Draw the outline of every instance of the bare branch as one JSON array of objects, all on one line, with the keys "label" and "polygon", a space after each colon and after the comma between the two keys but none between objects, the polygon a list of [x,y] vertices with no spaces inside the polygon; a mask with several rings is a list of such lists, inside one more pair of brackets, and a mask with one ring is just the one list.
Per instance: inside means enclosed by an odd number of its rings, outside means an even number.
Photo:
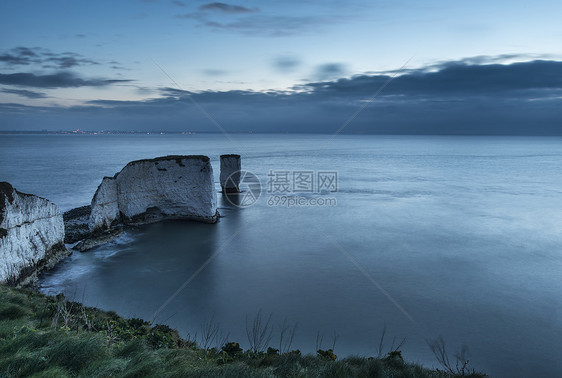
[{"label": "bare branch", "polygon": [[260,309],[249,327],[248,321],[248,317],[246,315],[246,332],[251,352],[257,353],[265,350],[269,343],[271,339],[273,330],[271,323],[272,314],[269,315],[266,321],[262,318],[262,314]]}]

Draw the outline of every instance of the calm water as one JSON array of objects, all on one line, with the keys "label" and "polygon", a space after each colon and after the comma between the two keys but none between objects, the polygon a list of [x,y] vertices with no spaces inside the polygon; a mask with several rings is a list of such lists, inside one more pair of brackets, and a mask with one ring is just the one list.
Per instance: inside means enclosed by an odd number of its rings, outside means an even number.
[{"label": "calm water", "polygon": [[[251,208],[238,209],[219,197],[220,223],[213,225],[185,222],[160,223],[128,232],[113,243],[84,254],[76,253],[40,280],[44,293],[64,292],[69,296],[120,314],[150,319],[160,306],[211,257],[215,257],[158,315],[157,320],[179,329],[183,336],[197,332],[202,322],[213,317],[232,339],[247,345],[244,323],[259,311],[273,314],[273,322],[299,323],[293,347],[312,353],[318,332],[324,336],[322,348],[331,347],[334,332],[339,335],[335,349],[336,354],[376,355],[381,331],[386,324],[389,347],[393,337],[408,339],[402,349],[407,360],[437,366],[425,340],[443,336],[452,354],[464,344],[470,349],[472,365],[496,377],[562,376],[562,138],[340,136],[330,142],[327,136],[250,135],[234,136],[234,142],[220,135],[131,135],[127,136],[0,136],[0,179],[10,181],[18,190],[45,196],[65,210],[88,203],[102,177],[119,171],[128,161],[170,154],[205,154],[212,158],[216,182],[219,174],[218,157],[224,153],[243,153],[243,168],[259,176],[263,184],[261,199]],[[337,206],[267,206],[269,170],[338,171],[338,192],[321,195],[337,199]],[[301,196],[320,197],[315,193]]]}]

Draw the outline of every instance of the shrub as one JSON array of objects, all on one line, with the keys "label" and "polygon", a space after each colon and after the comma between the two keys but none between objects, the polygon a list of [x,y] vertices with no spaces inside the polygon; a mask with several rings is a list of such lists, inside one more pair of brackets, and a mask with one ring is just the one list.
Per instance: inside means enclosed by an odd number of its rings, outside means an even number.
[{"label": "shrub", "polygon": [[337,358],[338,357],[334,354],[332,349],[324,350],[320,349],[317,351],[317,355],[323,359],[328,360],[335,361]]},{"label": "shrub", "polygon": [[271,347],[268,347],[267,351],[267,355],[279,355],[279,350]]},{"label": "shrub", "polygon": [[150,346],[156,349],[163,348],[170,348],[174,347],[178,345],[179,336],[177,332],[166,325],[155,325],[150,331],[148,335],[147,340]]},{"label": "shrub", "polygon": [[220,349],[231,357],[234,358],[242,354],[243,351],[238,342],[228,342]]}]

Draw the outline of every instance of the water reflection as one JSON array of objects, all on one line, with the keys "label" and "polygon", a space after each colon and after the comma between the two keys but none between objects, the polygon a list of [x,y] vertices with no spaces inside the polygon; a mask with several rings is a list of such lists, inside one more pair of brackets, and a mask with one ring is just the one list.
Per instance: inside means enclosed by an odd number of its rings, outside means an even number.
[{"label": "water reflection", "polygon": [[[256,173],[265,183],[269,169],[338,170],[340,181],[335,207],[271,207],[264,198],[249,208],[239,208],[218,194],[218,205],[223,216],[215,226],[190,222],[170,222],[152,225],[128,232],[122,240],[86,254],[77,253],[41,280],[45,291],[85,297],[86,303],[117,311],[124,316],[150,317],[211,255],[221,252],[162,312],[159,319],[180,330],[182,336],[197,331],[201,322],[214,315],[233,340],[245,343],[244,316],[272,312],[276,324],[286,318],[299,324],[294,347],[313,352],[318,330],[328,338],[335,331],[340,335],[335,354],[376,354],[378,338],[385,323],[390,337],[407,338],[403,351],[407,359],[430,365],[435,362],[425,340],[441,335],[454,350],[465,343],[472,352],[471,362],[493,376],[558,376],[562,366],[557,354],[561,347],[562,316],[562,258],[560,254],[562,214],[560,163],[562,159],[561,139],[512,138],[362,137],[341,136],[331,150],[315,158],[312,152],[321,139],[312,136],[286,137],[253,136],[243,139],[254,151],[243,162],[243,168]],[[186,138],[151,144],[145,141],[137,150],[126,150],[117,137],[111,150],[123,160],[186,151],[218,155],[230,150],[216,137],[204,137],[197,141]],[[311,222],[315,222],[350,253],[417,321],[413,325]],[[97,185],[108,162],[100,161],[98,171],[91,171]],[[96,151],[95,144],[76,153],[78,163],[84,151]],[[36,180],[37,188],[49,179]],[[36,155],[36,161],[49,161]],[[54,188],[50,195],[60,195]]]}]

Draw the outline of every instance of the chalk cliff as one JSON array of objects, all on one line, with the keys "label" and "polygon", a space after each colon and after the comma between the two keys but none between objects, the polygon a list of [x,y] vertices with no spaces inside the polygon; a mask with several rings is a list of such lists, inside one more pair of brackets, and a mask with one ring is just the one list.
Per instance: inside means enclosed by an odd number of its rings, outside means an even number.
[{"label": "chalk cliff", "polygon": [[33,195],[19,192],[6,182],[0,182],[0,282],[14,285],[31,283],[41,269],[51,267],[62,258],[70,253],[64,246],[65,235],[63,218],[57,206],[46,199]]},{"label": "chalk cliff", "polygon": [[188,156],[170,156],[134,161],[129,163],[113,177],[104,177],[92,200],[90,217],[88,226],[91,232],[102,231],[108,229],[113,225],[120,223],[136,225],[154,222],[165,219],[190,219],[212,223],[216,222],[218,218],[216,192],[214,186],[213,171],[208,157],[196,155]]},{"label": "chalk cliff", "polygon": [[241,160],[240,155],[230,154],[225,155],[220,155],[220,182],[223,193],[239,193],[239,189],[241,169]]}]

